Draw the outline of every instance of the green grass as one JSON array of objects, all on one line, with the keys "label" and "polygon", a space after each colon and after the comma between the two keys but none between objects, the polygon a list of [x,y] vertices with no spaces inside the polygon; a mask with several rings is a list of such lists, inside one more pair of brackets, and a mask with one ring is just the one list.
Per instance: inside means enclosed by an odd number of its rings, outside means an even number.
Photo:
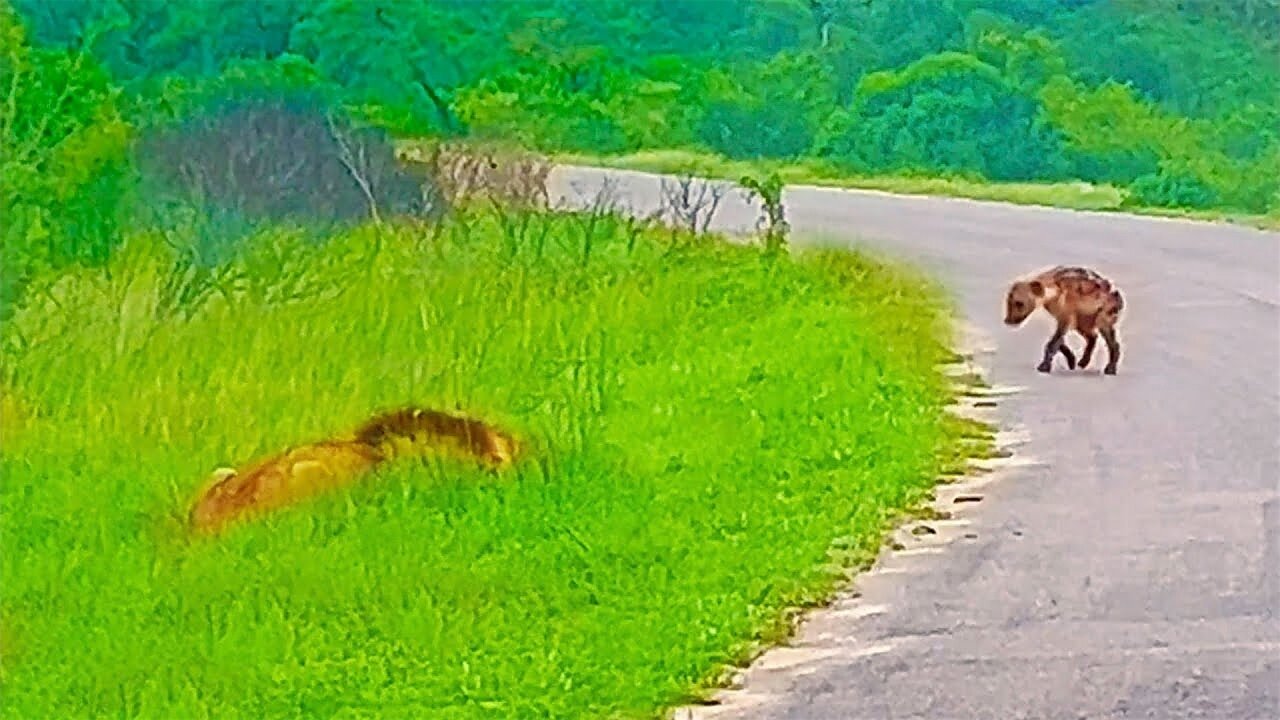
[{"label": "green grass", "polygon": [[[888,524],[926,500],[936,479],[974,447],[973,431],[944,412],[953,393],[935,364],[948,357],[946,310],[916,276],[857,255],[825,250],[771,261],[755,249],[697,240],[671,249],[667,233],[648,235],[610,217],[531,215],[504,224],[490,213],[454,219],[434,238],[426,230],[361,228],[338,236],[317,252],[284,231],[265,232],[211,285],[175,306],[159,302],[174,275],[155,238],[132,236],[107,272],[79,271],[35,291],[5,332],[0,641],[4,718],[523,717],[649,717],[714,685],[726,665],[787,632],[788,608],[821,601],[847,568],[872,558]],[[178,521],[208,471],[346,429],[380,408],[408,402],[463,409],[514,428],[536,443],[535,458],[498,477],[447,464],[393,466],[352,491],[324,497],[208,541],[186,541]]]},{"label": "green grass", "polygon": [[1125,190],[1111,185],[1099,185],[1083,182],[1037,183],[999,183],[968,179],[921,176],[856,176],[818,160],[780,161],[739,161],[712,154],[683,150],[658,150],[611,156],[601,156],[563,153],[554,155],[557,161],[564,164],[636,170],[668,174],[691,172],[697,176],[735,180],[749,173],[775,171],[788,184],[876,190],[898,194],[940,196],[1092,211],[1120,212],[1145,215],[1215,221],[1228,221],[1264,229],[1280,230],[1280,214],[1251,215],[1221,211],[1160,208],[1133,204]]}]

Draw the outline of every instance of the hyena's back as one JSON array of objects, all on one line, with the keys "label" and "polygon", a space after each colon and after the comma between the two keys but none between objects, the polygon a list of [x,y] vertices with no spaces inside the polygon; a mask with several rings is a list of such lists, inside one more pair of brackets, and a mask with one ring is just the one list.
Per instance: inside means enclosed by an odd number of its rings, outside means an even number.
[{"label": "hyena's back", "polygon": [[1057,290],[1046,304],[1051,313],[1058,317],[1069,316],[1094,316],[1118,301],[1122,306],[1123,302],[1111,281],[1091,269],[1077,266],[1056,266],[1045,273],[1042,280],[1045,285]]}]

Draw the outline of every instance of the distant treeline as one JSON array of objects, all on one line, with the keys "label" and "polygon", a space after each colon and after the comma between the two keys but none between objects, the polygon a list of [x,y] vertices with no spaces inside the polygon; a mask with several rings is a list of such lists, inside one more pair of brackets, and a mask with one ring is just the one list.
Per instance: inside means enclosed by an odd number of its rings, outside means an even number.
[{"label": "distant treeline", "polygon": [[1145,204],[1265,211],[1280,203],[1274,178],[1280,162],[1280,0],[1165,0],[704,0],[678,3],[653,0],[85,0],[13,0],[38,42],[89,49],[120,83],[141,87],[223,74],[238,64],[268,62],[289,73],[331,83],[397,133],[483,133],[548,150],[611,153],[656,148],[702,148],[734,158],[822,158],[855,172],[948,174],[1002,181],[1079,179],[1127,186]]},{"label": "distant treeline", "polygon": [[6,215],[6,256],[19,247],[38,264],[101,258],[118,217],[112,199],[135,191],[125,151],[142,127],[180,116],[230,88],[283,86],[329,96],[357,118],[400,135],[467,135],[508,140],[545,151],[609,154],[649,149],[700,149],[735,158],[814,159],[851,173],[942,175],[996,181],[1091,181],[1120,185],[1137,204],[1261,212],[1280,212],[1280,0],[697,0],[61,0],[0,0],[0,105],[0,211]]}]

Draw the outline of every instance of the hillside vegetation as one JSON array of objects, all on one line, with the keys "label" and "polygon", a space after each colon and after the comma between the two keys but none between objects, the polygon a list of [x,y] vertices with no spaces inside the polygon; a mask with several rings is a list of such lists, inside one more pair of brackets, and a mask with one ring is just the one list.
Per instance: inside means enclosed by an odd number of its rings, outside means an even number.
[{"label": "hillside vegetation", "polygon": [[401,135],[460,133],[510,139],[541,150],[596,157],[676,148],[738,160],[807,160],[817,176],[944,176],[965,182],[1054,183],[1081,181],[1121,188],[1124,204],[1262,214],[1280,208],[1280,1],[1012,0],[704,0],[678,3],[655,0],[282,0],[169,3],[159,0],[13,0],[41,42],[88,49],[118,78],[132,84],[163,84],[221,73],[244,63],[274,63],[342,87],[349,100]]}]

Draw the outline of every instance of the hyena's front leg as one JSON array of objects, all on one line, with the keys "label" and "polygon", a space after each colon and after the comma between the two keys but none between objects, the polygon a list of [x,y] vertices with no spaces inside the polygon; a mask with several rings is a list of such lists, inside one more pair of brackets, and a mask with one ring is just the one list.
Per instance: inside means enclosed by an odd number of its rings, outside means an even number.
[{"label": "hyena's front leg", "polygon": [[1076,357],[1065,341],[1065,335],[1064,338],[1059,344],[1058,350],[1067,362],[1068,368],[1074,370],[1077,366],[1077,361]]},{"label": "hyena's front leg", "polygon": [[1104,368],[1103,373],[1109,375],[1115,375],[1120,357],[1121,351],[1115,327],[1103,327],[1100,331],[1108,347],[1108,362]]},{"label": "hyena's front leg", "polygon": [[1044,347],[1042,362],[1037,367],[1038,371],[1044,373],[1050,372],[1054,356],[1062,349],[1064,337],[1067,330],[1067,323],[1059,321],[1057,328]]}]

